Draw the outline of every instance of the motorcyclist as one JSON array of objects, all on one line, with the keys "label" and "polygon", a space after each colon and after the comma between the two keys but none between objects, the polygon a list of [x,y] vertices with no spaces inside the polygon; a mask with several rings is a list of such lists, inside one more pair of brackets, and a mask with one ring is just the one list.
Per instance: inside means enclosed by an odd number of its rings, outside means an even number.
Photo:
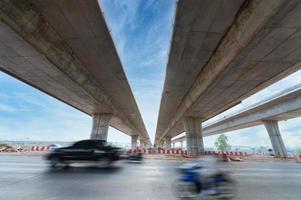
[{"label": "motorcyclist", "polygon": [[225,173],[219,170],[216,158],[212,157],[207,157],[202,156],[200,160],[192,162],[185,163],[178,167],[179,173],[184,174],[178,180],[176,189],[176,193],[177,197],[182,198],[191,198],[191,197],[195,198],[199,195],[202,197],[210,196],[214,196],[220,199],[233,199],[235,195],[235,184],[233,180]]},{"label": "motorcyclist", "polygon": [[197,163],[198,166],[196,170],[197,171],[199,176],[199,180],[202,186],[202,190],[201,195],[208,196],[217,194],[216,193],[215,184],[213,176],[214,177],[218,172],[218,170],[216,166],[216,162],[217,162],[216,158],[208,156],[204,156],[206,157],[202,157]]}]

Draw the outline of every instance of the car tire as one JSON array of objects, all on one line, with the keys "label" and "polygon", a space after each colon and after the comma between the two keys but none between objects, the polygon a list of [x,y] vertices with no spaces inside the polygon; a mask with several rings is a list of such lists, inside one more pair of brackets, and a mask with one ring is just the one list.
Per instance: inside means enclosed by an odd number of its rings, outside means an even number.
[{"label": "car tire", "polygon": [[61,162],[59,158],[51,158],[50,160],[50,164],[51,168],[58,168],[60,166]]},{"label": "car tire", "polygon": [[97,162],[97,166],[102,168],[106,168],[111,167],[112,163],[112,159],[111,161],[110,159],[105,157],[106,158],[99,159]]}]

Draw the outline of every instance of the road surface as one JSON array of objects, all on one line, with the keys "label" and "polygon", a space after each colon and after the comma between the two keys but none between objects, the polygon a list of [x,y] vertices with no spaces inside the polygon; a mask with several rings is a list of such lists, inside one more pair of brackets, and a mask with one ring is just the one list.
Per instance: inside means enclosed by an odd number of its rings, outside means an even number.
[{"label": "road surface", "polygon": [[[59,170],[54,171],[49,169],[46,164],[40,157],[20,156],[0,156],[0,199],[7,200],[30,200],[34,199],[45,200],[100,200],[137,200],[141,199],[146,200],[169,200],[176,199],[172,193],[171,186],[177,176],[175,169],[182,162],[167,160],[157,160],[149,159],[140,164],[127,163],[123,162],[119,163],[112,169],[103,169],[92,167],[74,167],[67,170]],[[301,194],[300,190],[301,182],[301,164],[289,162],[245,162],[243,163],[226,163],[222,164],[222,168],[232,172],[233,177],[238,181],[238,194],[237,199],[246,200],[282,200],[284,199],[297,200],[301,199]]]}]

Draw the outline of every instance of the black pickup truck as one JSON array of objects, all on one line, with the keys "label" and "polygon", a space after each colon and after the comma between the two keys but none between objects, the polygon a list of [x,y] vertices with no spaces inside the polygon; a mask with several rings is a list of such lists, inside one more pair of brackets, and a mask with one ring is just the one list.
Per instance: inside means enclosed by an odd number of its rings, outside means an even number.
[{"label": "black pickup truck", "polygon": [[108,145],[106,141],[102,140],[94,140],[85,140],[79,141],[75,143],[71,146],[59,148],[54,149],[50,151],[45,155],[45,159],[50,161],[51,167],[65,166],[71,164],[69,163],[90,162],[101,163],[107,166],[111,164],[114,161],[119,160],[122,153],[122,149]]}]

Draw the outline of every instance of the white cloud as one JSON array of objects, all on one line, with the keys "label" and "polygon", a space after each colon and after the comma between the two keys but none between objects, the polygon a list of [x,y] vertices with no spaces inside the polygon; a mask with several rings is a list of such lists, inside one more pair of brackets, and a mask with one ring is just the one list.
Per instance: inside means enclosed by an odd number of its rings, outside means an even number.
[{"label": "white cloud", "polygon": [[17,110],[15,107],[8,105],[0,103],[0,111],[9,112],[16,112]]}]

